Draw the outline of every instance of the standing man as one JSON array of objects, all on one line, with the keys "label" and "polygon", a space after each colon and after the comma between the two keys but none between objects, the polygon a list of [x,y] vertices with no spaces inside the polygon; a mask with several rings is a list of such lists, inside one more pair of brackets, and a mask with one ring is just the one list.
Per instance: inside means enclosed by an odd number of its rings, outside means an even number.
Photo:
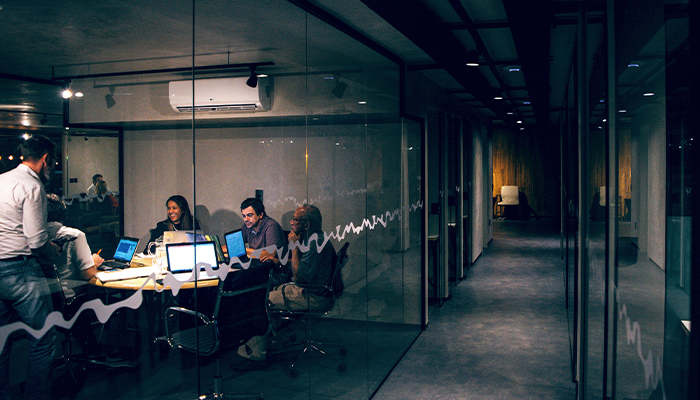
[{"label": "standing man", "polygon": [[[46,280],[35,257],[55,258],[59,251],[58,246],[49,240],[47,229],[47,198],[44,185],[48,183],[56,163],[55,144],[45,136],[33,135],[18,146],[24,161],[14,169],[0,175],[0,328],[19,320],[35,330],[43,329],[47,315],[53,310]],[[51,397],[51,367],[54,351],[55,330],[52,326],[40,339],[28,333],[29,347],[25,394],[28,399],[47,399]],[[0,357],[0,400],[10,399],[8,362],[12,342],[0,343],[3,348]]]},{"label": "standing man", "polygon": [[257,198],[248,198],[241,203],[241,211],[244,223],[242,227],[242,234],[244,242],[247,243],[246,253],[250,257],[254,250],[263,249],[269,246],[275,246],[275,249],[283,249],[281,255],[275,250],[270,251],[266,250],[262,250],[259,258],[262,262],[271,261],[278,265],[280,264],[279,257],[283,256],[287,248],[287,243],[284,232],[280,224],[266,214],[264,204]]}]

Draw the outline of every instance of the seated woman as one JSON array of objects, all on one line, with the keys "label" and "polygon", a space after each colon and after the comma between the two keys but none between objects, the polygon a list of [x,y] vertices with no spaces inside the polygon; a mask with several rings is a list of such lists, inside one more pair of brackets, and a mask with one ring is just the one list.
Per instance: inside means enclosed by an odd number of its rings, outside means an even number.
[{"label": "seated woman", "polygon": [[194,230],[200,229],[199,222],[200,221],[194,220],[187,201],[182,195],[172,195],[166,202],[167,217],[165,220],[158,222],[156,227],[151,230],[151,236],[148,247],[160,237],[162,236],[165,231]]}]

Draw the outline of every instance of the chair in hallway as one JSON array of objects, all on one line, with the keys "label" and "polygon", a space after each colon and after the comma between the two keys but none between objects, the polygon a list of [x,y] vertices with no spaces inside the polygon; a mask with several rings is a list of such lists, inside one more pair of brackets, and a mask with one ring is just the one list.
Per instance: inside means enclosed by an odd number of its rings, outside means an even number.
[{"label": "chair in hallway", "polygon": [[[299,376],[299,370],[294,368],[303,355],[317,352],[333,360],[337,365],[338,370],[342,372],[346,370],[347,366],[341,361],[326,350],[329,347],[338,347],[341,355],[347,354],[347,350],[344,345],[335,343],[323,343],[312,340],[311,323],[311,318],[316,317],[320,317],[331,313],[335,306],[344,289],[344,285],[342,279],[342,270],[348,260],[347,250],[349,246],[349,242],[345,242],[335,256],[334,269],[331,280],[325,285],[314,285],[304,284],[304,288],[325,290],[329,295],[330,301],[327,307],[320,309],[306,309],[300,310],[278,309],[267,309],[272,319],[276,316],[283,320],[291,321],[300,318],[306,318],[306,340],[293,348],[282,350],[285,352],[298,348],[302,349],[290,366],[290,375],[293,379]],[[284,285],[295,285],[294,281]]]},{"label": "chair in hallway", "polygon": [[[215,371],[213,392],[199,397],[199,399],[263,399],[263,393],[249,394],[233,394],[223,393],[219,354],[221,346],[221,337],[225,338],[227,348],[236,348],[254,336],[267,334],[269,323],[266,312],[266,303],[268,290],[268,268],[258,267],[250,270],[229,272],[225,281],[220,281],[216,290],[216,298],[211,315],[178,306],[169,307],[164,313],[165,329],[165,336],[155,339],[159,341],[165,341],[173,348],[181,349],[202,356],[217,355],[215,362]],[[234,285],[228,278],[241,278]]]},{"label": "chair in hallway", "polygon": [[520,209],[519,190],[519,186],[502,186],[500,197],[500,201],[496,204],[499,208],[499,213],[501,217],[505,216],[505,211],[506,207],[517,207],[518,211],[518,219],[520,219]]}]

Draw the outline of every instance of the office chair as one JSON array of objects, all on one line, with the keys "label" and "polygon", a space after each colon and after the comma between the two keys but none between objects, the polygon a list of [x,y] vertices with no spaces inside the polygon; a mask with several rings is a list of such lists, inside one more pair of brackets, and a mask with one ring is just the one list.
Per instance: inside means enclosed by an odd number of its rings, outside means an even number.
[{"label": "office chair", "polygon": [[[156,341],[165,341],[173,348],[181,349],[198,355],[209,356],[217,353],[221,346],[221,337],[225,337],[230,347],[236,348],[254,336],[267,334],[269,323],[265,309],[269,287],[267,277],[269,273],[265,267],[257,267],[260,271],[249,270],[230,272],[225,280],[219,282],[212,315],[178,306],[169,307],[164,313],[165,329],[165,336],[157,338]],[[228,394],[222,392],[220,362],[218,354],[215,361],[215,371],[213,392],[199,397],[198,399],[263,399],[263,394]],[[221,307],[223,299],[229,299],[238,305]],[[240,278],[245,277],[235,285],[230,284],[229,277]],[[223,309],[228,313],[219,313]],[[219,333],[222,328],[224,333]]]},{"label": "office chair", "polygon": [[505,207],[518,207],[519,217],[520,220],[520,211],[519,190],[519,186],[502,186],[500,197],[502,199],[496,204],[499,208],[499,213],[502,218],[505,214]]},{"label": "office chair", "polygon": [[[85,381],[87,369],[87,365],[96,365],[111,368],[135,368],[134,364],[121,360],[104,361],[73,352],[73,339],[78,329],[86,329],[91,330],[93,326],[99,324],[102,333],[105,325],[100,324],[96,318],[92,321],[81,321],[79,317],[73,326],[68,328],[56,327],[57,332],[61,333],[64,338],[61,342],[63,349],[63,354],[58,358],[54,360],[54,368],[64,365],[76,387],[80,387]],[[44,274],[48,280],[54,311],[60,311],[64,319],[68,320],[73,316],[86,296],[85,292],[81,293],[76,292],[74,296],[68,298],[63,289],[63,284],[55,264],[40,263]],[[96,343],[101,339],[97,338]]]},{"label": "office chair", "polygon": [[[291,348],[282,350],[278,352],[270,352],[273,354],[290,351],[296,348],[301,348],[301,352],[294,360],[290,366],[290,376],[296,379],[299,375],[299,370],[294,367],[304,354],[309,354],[315,351],[334,360],[337,364],[338,370],[342,372],[348,368],[344,363],[323,348],[331,346],[338,347],[341,355],[347,355],[347,350],[344,345],[335,343],[323,343],[312,340],[311,335],[311,317],[320,317],[328,314],[334,309],[338,299],[343,291],[342,270],[348,260],[347,250],[349,246],[349,242],[345,242],[335,256],[334,269],[331,280],[327,285],[318,285],[304,284],[303,288],[313,288],[326,290],[329,293],[332,300],[326,308],[318,310],[313,310],[309,309],[303,310],[276,309],[268,308],[268,313],[272,316],[277,315],[283,320],[295,320],[299,318],[306,318],[306,340]],[[295,285],[294,281],[284,285]]]}]

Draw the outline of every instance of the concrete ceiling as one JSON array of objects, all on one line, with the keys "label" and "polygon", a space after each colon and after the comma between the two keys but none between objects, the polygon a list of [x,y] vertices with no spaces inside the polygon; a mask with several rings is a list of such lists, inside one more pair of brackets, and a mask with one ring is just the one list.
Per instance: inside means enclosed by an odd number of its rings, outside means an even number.
[{"label": "concrete ceiling", "polygon": [[[193,9],[191,1],[152,0],[147,2],[113,1],[106,3],[81,0],[14,2],[0,5],[0,36],[4,38],[0,54],[0,129],[20,129],[40,125],[62,125],[63,104],[58,94],[64,78],[80,75],[87,76],[190,66],[192,62],[192,20],[196,21],[196,65],[217,65],[272,61],[266,72],[303,70],[310,53],[317,68],[346,68],[360,61],[381,63],[383,59],[400,59],[409,70],[419,71],[454,95],[482,112],[497,124],[547,128],[556,121],[570,74],[574,48],[576,15],[579,2],[565,0],[524,2],[516,0],[465,1],[461,0],[288,0],[258,0],[254,3],[218,0],[197,0]],[[312,15],[357,32],[356,38],[373,44],[381,52],[375,54],[339,33],[307,18],[300,8],[309,10]],[[466,67],[471,49],[478,53],[479,67]],[[305,42],[304,27],[307,20],[310,35],[315,32],[313,41]],[[296,51],[301,44],[310,46],[307,56]],[[504,95],[504,100],[494,100],[496,93]]]}]

